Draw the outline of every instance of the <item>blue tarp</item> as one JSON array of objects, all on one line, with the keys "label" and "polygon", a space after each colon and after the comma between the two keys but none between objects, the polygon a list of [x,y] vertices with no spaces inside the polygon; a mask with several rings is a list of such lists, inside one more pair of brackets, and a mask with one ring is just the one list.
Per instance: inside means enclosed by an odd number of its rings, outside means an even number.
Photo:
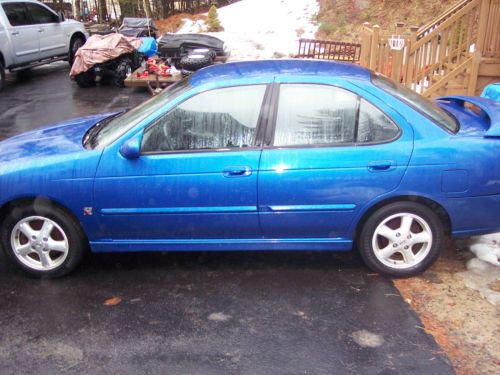
[{"label": "blue tarp", "polygon": [[483,91],[480,96],[484,98],[488,98],[496,101],[500,101],[500,83],[494,83],[485,87]]},{"label": "blue tarp", "polygon": [[156,39],[152,37],[142,37],[144,38],[140,38],[142,42],[141,46],[139,47],[138,52],[145,54],[148,57],[150,57],[157,54],[157,46]]}]

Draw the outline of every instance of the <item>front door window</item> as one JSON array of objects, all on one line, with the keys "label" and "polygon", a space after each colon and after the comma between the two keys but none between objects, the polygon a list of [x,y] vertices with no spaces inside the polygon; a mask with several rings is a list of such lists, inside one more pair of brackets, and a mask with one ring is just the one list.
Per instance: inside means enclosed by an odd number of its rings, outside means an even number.
[{"label": "front door window", "polygon": [[158,119],[145,130],[141,150],[142,154],[159,153],[174,151],[188,151],[247,148],[253,145],[255,137],[257,124],[266,87],[265,85],[253,85],[218,89],[205,92],[189,99]]}]

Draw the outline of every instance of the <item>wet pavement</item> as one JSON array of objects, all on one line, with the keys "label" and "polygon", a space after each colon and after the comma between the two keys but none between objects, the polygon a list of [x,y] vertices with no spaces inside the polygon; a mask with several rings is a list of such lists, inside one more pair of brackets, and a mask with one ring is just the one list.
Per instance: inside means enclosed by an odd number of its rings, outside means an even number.
[{"label": "wet pavement", "polygon": [[[370,273],[363,265],[356,253],[302,252],[216,252],[212,253],[180,253],[91,255],[72,275],[56,280],[37,280],[26,277],[7,262],[0,253],[0,374],[116,373],[129,374],[450,374],[454,370],[431,336],[424,332],[421,321],[403,300],[391,281]],[[118,109],[136,104],[150,96],[144,91],[99,87],[82,91],[66,77],[69,70],[63,63],[33,70],[31,76],[18,83],[11,74],[6,90],[0,96],[0,139],[45,124],[77,116]]]}]

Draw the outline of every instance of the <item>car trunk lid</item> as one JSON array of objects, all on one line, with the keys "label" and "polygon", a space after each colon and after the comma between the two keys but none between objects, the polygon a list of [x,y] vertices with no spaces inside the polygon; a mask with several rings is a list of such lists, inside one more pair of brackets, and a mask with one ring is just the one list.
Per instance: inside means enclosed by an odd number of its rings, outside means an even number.
[{"label": "car trunk lid", "polygon": [[458,134],[466,136],[482,136],[488,138],[500,138],[500,103],[489,99],[466,96],[448,96],[436,98],[436,103],[442,108],[450,113],[458,120],[460,127]]}]

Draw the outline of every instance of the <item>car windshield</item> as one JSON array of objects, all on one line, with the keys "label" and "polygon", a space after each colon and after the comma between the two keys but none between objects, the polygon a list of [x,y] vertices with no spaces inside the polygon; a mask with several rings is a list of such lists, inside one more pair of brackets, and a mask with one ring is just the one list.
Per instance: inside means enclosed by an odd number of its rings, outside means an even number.
[{"label": "car windshield", "polygon": [[372,73],[372,81],[374,85],[380,88],[413,108],[423,114],[441,127],[453,133],[457,133],[459,129],[459,126],[456,120],[432,101],[411,90],[403,85],[397,83],[378,73]]},{"label": "car windshield", "polygon": [[185,78],[157,95],[134,108],[128,111],[106,119],[98,123],[88,131],[84,139],[84,147],[93,149],[105,147],[113,142],[142,121],[148,116],[164,106],[169,101],[182,94],[190,88],[189,79]]}]

